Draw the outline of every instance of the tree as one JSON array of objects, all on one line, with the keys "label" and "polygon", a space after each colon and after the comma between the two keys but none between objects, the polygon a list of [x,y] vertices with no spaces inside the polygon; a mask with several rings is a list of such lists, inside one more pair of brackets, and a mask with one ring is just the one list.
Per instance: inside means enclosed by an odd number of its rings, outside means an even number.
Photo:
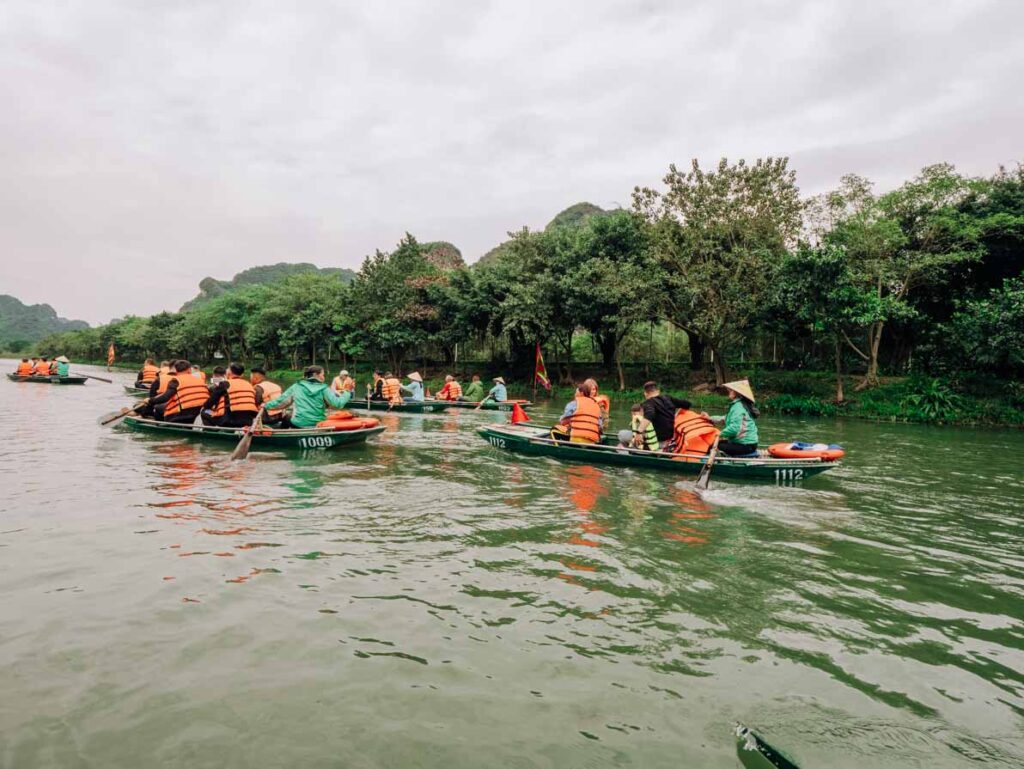
[{"label": "tree", "polygon": [[695,334],[712,349],[717,384],[722,385],[727,377],[727,354],[758,316],[770,290],[770,276],[800,232],[801,204],[793,173],[786,158],[759,159],[750,166],[742,160],[732,165],[724,157],[713,172],[703,171],[696,159],[685,174],[672,165],[663,181],[667,189],[663,194],[644,187],[634,190],[634,207],[651,225],[654,251],[665,269],[665,316],[682,329]]}]

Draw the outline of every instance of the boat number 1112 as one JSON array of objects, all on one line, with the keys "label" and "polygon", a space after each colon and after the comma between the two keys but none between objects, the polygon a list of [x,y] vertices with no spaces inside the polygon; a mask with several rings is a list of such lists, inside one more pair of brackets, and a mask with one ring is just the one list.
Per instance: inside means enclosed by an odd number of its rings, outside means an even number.
[{"label": "boat number 1112", "polygon": [[497,437],[489,437],[488,439],[491,445],[495,447],[503,449],[506,448],[506,444],[505,439]]},{"label": "boat number 1112", "polygon": [[775,478],[776,482],[791,481],[798,481],[803,479],[803,469],[799,468],[783,468],[774,470]]}]

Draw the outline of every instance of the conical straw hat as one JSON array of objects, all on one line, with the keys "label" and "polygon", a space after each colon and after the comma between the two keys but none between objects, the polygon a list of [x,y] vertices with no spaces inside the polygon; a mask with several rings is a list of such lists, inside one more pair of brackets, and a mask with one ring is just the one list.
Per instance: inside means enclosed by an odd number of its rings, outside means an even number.
[{"label": "conical straw hat", "polygon": [[410,380],[422,383],[422,376],[417,372],[413,372],[408,375],[408,377]]},{"label": "conical straw hat", "polygon": [[755,396],[748,380],[744,379],[726,383],[725,382],[724,387],[736,392],[751,402],[755,402]]}]

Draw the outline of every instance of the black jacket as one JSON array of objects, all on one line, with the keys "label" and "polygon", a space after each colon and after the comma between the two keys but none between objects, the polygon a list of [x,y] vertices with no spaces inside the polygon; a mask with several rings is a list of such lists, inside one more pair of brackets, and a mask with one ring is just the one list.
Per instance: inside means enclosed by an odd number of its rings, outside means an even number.
[{"label": "black jacket", "polygon": [[676,409],[690,409],[692,405],[690,401],[663,394],[657,396],[647,398],[642,404],[644,417],[652,423],[660,443],[670,440],[674,433],[674,420]]}]

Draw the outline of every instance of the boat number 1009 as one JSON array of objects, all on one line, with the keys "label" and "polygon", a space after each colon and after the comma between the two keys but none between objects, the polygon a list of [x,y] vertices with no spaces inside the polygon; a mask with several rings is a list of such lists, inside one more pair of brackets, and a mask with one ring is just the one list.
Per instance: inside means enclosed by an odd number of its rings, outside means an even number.
[{"label": "boat number 1009", "polygon": [[313,436],[309,437],[304,437],[299,439],[300,446],[304,448],[326,448],[334,446],[335,442],[333,437],[327,436]]},{"label": "boat number 1009", "polygon": [[791,481],[798,481],[803,479],[803,469],[799,468],[783,468],[774,470],[775,478],[776,482]]},{"label": "boat number 1009", "polygon": [[487,438],[492,446],[503,449],[506,448],[506,444],[505,439],[497,437],[491,437]]}]

